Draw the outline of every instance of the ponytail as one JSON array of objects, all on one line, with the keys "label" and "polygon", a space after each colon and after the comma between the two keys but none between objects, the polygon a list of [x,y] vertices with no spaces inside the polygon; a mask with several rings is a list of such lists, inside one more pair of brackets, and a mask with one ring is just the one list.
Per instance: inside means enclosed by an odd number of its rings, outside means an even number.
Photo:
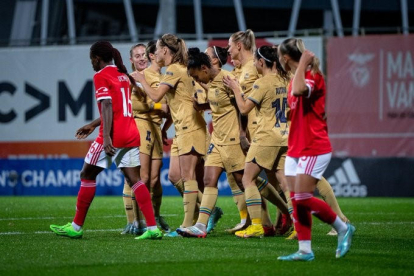
[{"label": "ponytail", "polygon": [[164,47],[164,46],[168,48],[170,51],[171,56],[172,54],[172,59],[171,63],[178,63],[182,65],[187,65],[188,58],[187,49],[186,45],[183,39],[181,39],[174,35],[170,34],[165,34],[159,39],[160,43],[160,46]]},{"label": "ponytail", "polygon": [[254,33],[251,29],[249,29],[245,31],[246,32],[240,31],[235,33],[231,35],[231,38],[233,42],[241,42],[245,49],[246,50],[251,51],[253,54],[256,50],[255,36]]}]

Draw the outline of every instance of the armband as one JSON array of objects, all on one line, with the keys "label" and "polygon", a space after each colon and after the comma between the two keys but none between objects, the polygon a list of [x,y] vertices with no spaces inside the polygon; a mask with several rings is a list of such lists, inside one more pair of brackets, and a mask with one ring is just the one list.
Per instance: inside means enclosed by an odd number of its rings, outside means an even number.
[{"label": "armband", "polygon": [[162,104],[160,103],[154,103],[153,108],[153,110],[161,110],[162,106]]}]

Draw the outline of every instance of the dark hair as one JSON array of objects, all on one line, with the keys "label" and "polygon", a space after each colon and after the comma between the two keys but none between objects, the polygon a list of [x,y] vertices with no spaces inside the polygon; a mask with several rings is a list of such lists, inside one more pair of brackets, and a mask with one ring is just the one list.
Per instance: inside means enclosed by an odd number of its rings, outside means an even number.
[{"label": "dark hair", "polygon": [[156,45],[157,41],[155,40],[153,40],[149,42],[148,43],[146,47],[146,55],[149,60],[149,54],[154,54],[156,50]]},{"label": "dark hair", "polygon": [[97,56],[101,58],[104,62],[110,62],[113,60],[118,69],[119,72],[127,75],[131,82],[131,84],[135,85],[135,81],[133,77],[129,75],[125,66],[124,66],[120,52],[115,48],[114,48],[110,42],[106,41],[98,41],[93,44],[90,49],[90,52],[92,56]]},{"label": "dark hair", "polygon": [[187,55],[187,48],[185,42],[181,39],[174,35],[170,34],[165,34],[159,39],[160,43],[160,46],[164,47],[165,46],[169,49],[172,56],[172,60],[171,63],[177,63],[177,62],[183,65],[186,65],[188,56]]},{"label": "dark hair", "polygon": [[208,55],[203,52],[201,52],[199,48],[189,48],[188,53],[188,58],[187,69],[201,69],[201,66],[204,65],[208,67],[209,68],[211,68],[211,61]]},{"label": "dark hair", "polygon": [[220,68],[225,64],[227,63],[228,53],[228,49],[227,47],[225,48],[217,46],[212,46],[213,52],[213,53],[217,59],[218,57],[219,62],[219,66]]},{"label": "dark hair", "polygon": [[276,54],[276,59],[275,63],[278,74],[283,80],[288,81],[290,80],[290,76],[289,73],[284,70],[283,67],[280,62],[278,53],[278,49],[279,45],[274,45],[271,47],[275,50]]},{"label": "dark hair", "polygon": [[[285,40],[279,45],[280,53],[283,55],[289,55],[294,61],[299,62],[303,52],[305,51],[305,46],[302,40],[301,39],[293,38],[289,38]],[[320,63],[318,58],[315,57],[311,65],[312,69],[312,73],[321,73],[319,66]]]},{"label": "dark hair", "polygon": [[273,67],[274,61],[275,63],[278,57],[277,54],[277,50],[270,46],[263,46],[261,47],[256,49],[255,54],[256,59],[258,60],[261,58],[265,61],[266,67],[271,68]]}]

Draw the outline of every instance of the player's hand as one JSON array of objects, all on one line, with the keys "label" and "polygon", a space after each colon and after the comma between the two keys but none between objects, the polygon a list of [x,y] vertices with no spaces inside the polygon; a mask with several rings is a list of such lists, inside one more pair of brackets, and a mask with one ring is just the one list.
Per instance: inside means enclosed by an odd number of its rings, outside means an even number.
[{"label": "player's hand", "polygon": [[95,129],[95,127],[90,125],[91,124],[88,124],[80,128],[76,131],[75,137],[80,140],[80,139],[84,139],[88,137]]},{"label": "player's hand", "polygon": [[240,144],[243,150],[247,152],[248,151],[250,146],[250,142],[248,140],[246,136],[240,136]]},{"label": "player's hand", "polygon": [[167,132],[163,130],[162,131],[162,140],[164,145],[167,146],[169,145],[168,141]]},{"label": "player's hand", "polygon": [[113,146],[111,137],[107,136],[108,137],[104,137],[103,146],[106,154],[110,156],[114,156],[116,152],[116,148]]},{"label": "player's hand", "polygon": [[236,78],[232,78],[229,76],[225,76],[224,78],[223,76],[223,81],[224,85],[233,91],[233,92],[237,90],[238,92],[239,84],[239,83],[237,79]]},{"label": "player's hand", "polygon": [[131,75],[136,81],[141,83],[144,79],[145,81],[145,77],[144,74],[140,73],[136,71],[132,73],[131,74]]},{"label": "player's hand", "polygon": [[300,62],[301,62],[306,65],[311,65],[315,56],[316,55],[312,52],[308,50],[305,50],[302,54],[301,59],[300,57]]}]

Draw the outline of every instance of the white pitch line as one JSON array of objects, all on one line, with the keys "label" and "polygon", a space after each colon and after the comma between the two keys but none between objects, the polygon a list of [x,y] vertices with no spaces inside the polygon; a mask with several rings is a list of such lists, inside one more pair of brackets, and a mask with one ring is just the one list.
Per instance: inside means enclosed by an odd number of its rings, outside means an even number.
[{"label": "white pitch line", "polygon": [[[0,221],[9,221],[26,220],[41,220],[60,219],[71,219],[74,217],[27,217],[25,218],[0,218]],[[92,216],[95,218],[110,218],[123,217],[127,217],[124,215],[112,215],[110,216]],[[164,215],[161,216],[165,217],[174,217],[179,215],[177,214],[168,214]]]}]

